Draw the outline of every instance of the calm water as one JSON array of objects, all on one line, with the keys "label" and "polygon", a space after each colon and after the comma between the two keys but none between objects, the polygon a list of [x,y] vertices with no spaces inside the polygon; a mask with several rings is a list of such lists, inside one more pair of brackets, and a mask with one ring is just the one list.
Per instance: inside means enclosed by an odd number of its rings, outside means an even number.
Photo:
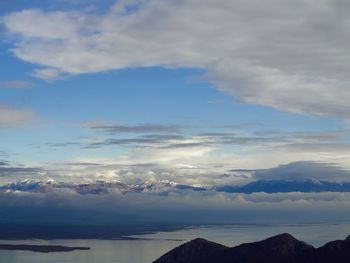
[{"label": "calm water", "polygon": [[99,263],[149,263],[171,249],[183,243],[196,237],[201,237],[227,245],[232,246],[242,243],[260,240],[272,235],[287,232],[292,234],[297,238],[307,242],[315,246],[320,246],[331,240],[340,239],[344,239],[350,232],[350,223],[343,224],[326,224],[290,225],[241,225],[219,226],[207,226],[170,232],[161,232],[136,237],[149,239],[147,240],[51,240],[0,241],[2,243],[14,243],[59,245],[74,246],[88,246],[92,249],[88,251],[78,251],[63,253],[51,253],[47,254],[34,252],[12,251],[0,251],[0,263],[90,263],[94,262]]}]

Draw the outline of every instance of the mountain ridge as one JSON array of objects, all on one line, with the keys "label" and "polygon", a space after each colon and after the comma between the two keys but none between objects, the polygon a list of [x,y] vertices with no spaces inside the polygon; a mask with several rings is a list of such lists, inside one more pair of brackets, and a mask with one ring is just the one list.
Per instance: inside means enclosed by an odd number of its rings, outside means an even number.
[{"label": "mountain ridge", "polygon": [[203,239],[195,239],[184,244],[168,252],[152,263],[346,263],[350,262],[350,239],[332,241],[319,248],[315,248],[308,244],[295,238],[291,235],[287,233],[283,233],[260,241],[242,244],[234,247],[228,247]]},{"label": "mountain ridge", "polygon": [[114,191],[118,191],[123,194],[131,192],[154,192],[162,193],[172,191],[208,191],[243,194],[249,194],[261,192],[268,193],[281,193],[298,192],[309,193],[332,192],[350,192],[350,182],[335,182],[310,180],[298,181],[270,180],[259,180],[241,185],[232,185],[232,184],[212,186],[202,186],[179,183],[166,180],[162,180],[155,182],[142,181],[135,184],[129,184],[118,181],[106,181],[84,182],[77,183],[67,182],[58,182],[50,180],[45,181],[35,180],[26,180],[0,185],[0,192],[23,192],[46,193],[56,190],[64,189],[68,189],[82,195],[89,194],[93,194],[98,195],[103,194],[107,194]]}]

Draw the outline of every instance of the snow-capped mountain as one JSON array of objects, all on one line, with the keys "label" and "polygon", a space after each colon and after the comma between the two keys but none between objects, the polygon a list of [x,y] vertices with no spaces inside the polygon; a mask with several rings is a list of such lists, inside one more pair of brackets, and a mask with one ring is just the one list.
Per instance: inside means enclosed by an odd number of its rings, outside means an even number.
[{"label": "snow-capped mountain", "polygon": [[215,187],[215,190],[220,192],[235,193],[243,193],[248,194],[256,192],[275,193],[301,192],[309,193],[312,192],[350,192],[350,182],[342,183],[324,181],[320,181],[311,179],[310,180],[300,181],[294,181],[272,180],[261,180],[249,183],[245,185],[237,186],[227,185],[219,186]]},{"label": "snow-capped mountain", "polygon": [[177,183],[166,180],[162,180],[155,183],[146,181],[136,184],[126,184],[121,182],[115,181],[108,182],[104,181],[98,181],[90,183],[76,183],[58,182],[51,180],[44,181],[27,179],[21,181],[8,184],[0,186],[0,191],[5,192],[24,192],[47,193],[55,190],[62,189],[66,189],[74,191],[79,194],[106,194],[115,191],[122,193],[135,192],[163,192],[168,191],[174,189],[183,190],[187,189],[197,191],[201,191],[205,190],[205,188]]},{"label": "snow-capped mountain", "polygon": [[78,183],[58,182],[51,180],[44,181],[32,180],[23,180],[21,181],[0,186],[0,192],[24,192],[47,193],[57,190],[70,190],[82,195],[87,194],[107,194],[116,191],[123,194],[131,192],[165,193],[172,191],[182,191],[186,190],[193,191],[212,191],[230,193],[240,193],[249,194],[257,192],[274,193],[302,192],[306,193],[329,192],[350,192],[350,182],[341,183],[333,182],[312,180],[298,181],[268,180],[261,180],[242,185],[231,185],[209,186],[206,187],[182,184],[166,180],[155,182],[144,181],[136,184],[128,184],[117,181],[98,181],[90,183]]}]

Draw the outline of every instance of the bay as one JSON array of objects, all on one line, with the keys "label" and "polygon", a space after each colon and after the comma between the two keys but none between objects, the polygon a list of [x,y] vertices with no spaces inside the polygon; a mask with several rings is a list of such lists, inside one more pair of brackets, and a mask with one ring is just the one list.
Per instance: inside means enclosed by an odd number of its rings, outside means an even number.
[{"label": "bay", "polygon": [[197,237],[201,237],[216,242],[230,246],[234,246],[242,243],[251,242],[263,239],[273,235],[287,232],[299,239],[304,241],[317,247],[323,245],[331,240],[342,239],[346,238],[350,233],[350,223],[337,223],[335,224],[264,224],[252,225],[248,224],[230,225],[211,225],[192,227],[180,230],[160,232],[150,234],[130,236],[136,240],[123,239],[119,240],[101,240],[97,239],[79,240],[0,240],[1,244],[24,244],[47,245],[82,246],[88,246],[92,250],[57,253],[41,253],[26,251],[12,251],[0,250],[0,262],[9,263],[119,263],[150,263],[171,249]]}]

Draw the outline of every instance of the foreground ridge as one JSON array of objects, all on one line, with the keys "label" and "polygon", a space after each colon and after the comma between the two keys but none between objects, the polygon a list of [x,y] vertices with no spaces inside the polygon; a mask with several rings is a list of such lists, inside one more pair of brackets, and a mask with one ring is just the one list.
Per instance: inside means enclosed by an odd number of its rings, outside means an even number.
[{"label": "foreground ridge", "polygon": [[152,263],[346,263],[350,262],[350,239],[349,237],[344,240],[339,240],[330,242],[323,246],[317,249],[306,243],[298,240],[288,233],[283,233],[257,242],[242,244],[238,246],[230,248],[204,239],[198,238],[188,242],[170,251]]}]

